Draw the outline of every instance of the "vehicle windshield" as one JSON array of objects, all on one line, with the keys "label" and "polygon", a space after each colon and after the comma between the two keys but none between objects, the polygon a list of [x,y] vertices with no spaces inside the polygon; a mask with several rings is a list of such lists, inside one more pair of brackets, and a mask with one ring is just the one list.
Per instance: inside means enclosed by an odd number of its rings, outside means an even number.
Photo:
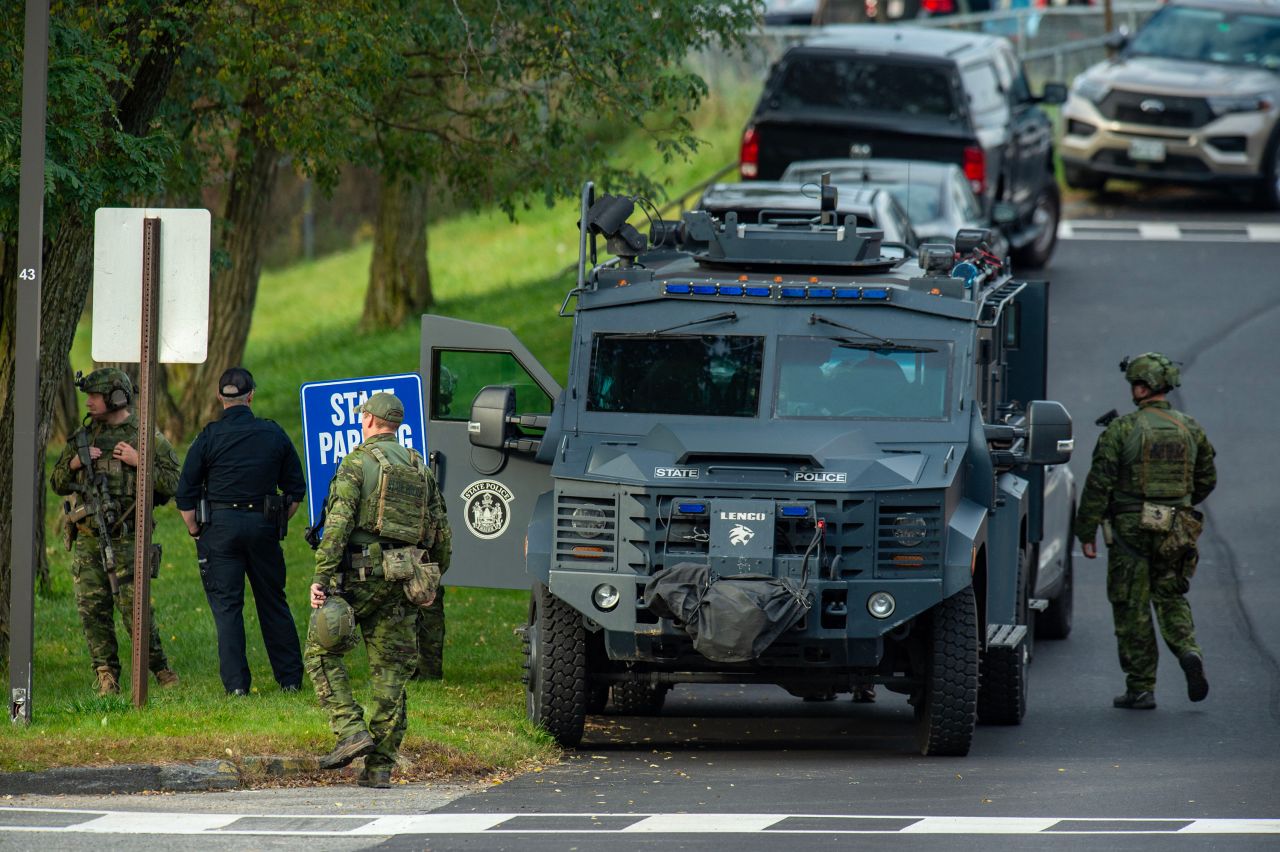
[{"label": "vehicle windshield", "polygon": [[758,411],[764,344],[764,337],[738,335],[726,336],[674,334],[638,336],[601,334],[594,337],[587,405],[587,410],[603,412],[738,417],[755,417]]},{"label": "vehicle windshield", "polygon": [[1280,16],[1234,13],[1219,10],[1172,5],[1161,10],[1134,36],[1128,54],[1235,65],[1259,66],[1271,70],[1280,69]]},{"label": "vehicle windshield", "polygon": [[942,69],[921,65],[896,63],[859,57],[809,56],[790,60],[772,93],[771,106],[780,110],[825,109],[847,111],[888,113],[898,115],[940,117],[956,121],[959,116],[949,75]]},{"label": "vehicle windshield", "polygon": [[813,337],[784,337],[779,340],[776,415],[784,418],[801,417],[896,418],[943,420],[948,417],[950,342],[931,340],[893,340],[896,349],[915,347],[923,351],[902,351],[866,349],[870,341]]}]

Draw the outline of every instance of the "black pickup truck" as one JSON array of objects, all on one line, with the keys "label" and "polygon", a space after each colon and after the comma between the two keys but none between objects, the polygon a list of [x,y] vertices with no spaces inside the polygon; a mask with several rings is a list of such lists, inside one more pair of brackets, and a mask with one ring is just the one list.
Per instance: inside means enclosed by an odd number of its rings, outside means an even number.
[{"label": "black pickup truck", "polygon": [[742,139],[739,170],[743,180],[777,180],[792,161],[831,158],[899,158],[953,162],[962,168],[977,194],[1008,231],[1015,261],[1025,266],[1040,267],[1048,261],[1055,246],[1060,204],[1054,169],[1052,124],[1040,105],[1065,101],[1065,85],[1046,83],[1043,96],[1032,96],[1022,67],[1008,41],[1000,37],[909,26],[855,25],[830,27],[785,54],[774,67]]}]

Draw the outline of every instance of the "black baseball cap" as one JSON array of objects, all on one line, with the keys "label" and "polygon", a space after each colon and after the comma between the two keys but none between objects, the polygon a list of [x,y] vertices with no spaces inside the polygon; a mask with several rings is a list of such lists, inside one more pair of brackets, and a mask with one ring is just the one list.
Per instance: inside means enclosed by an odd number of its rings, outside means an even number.
[{"label": "black baseball cap", "polygon": [[226,398],[238,398],[255,389],[254,379],[249,371],[241,367],[232,367],[224,371],[219,381],[219,394]]}]

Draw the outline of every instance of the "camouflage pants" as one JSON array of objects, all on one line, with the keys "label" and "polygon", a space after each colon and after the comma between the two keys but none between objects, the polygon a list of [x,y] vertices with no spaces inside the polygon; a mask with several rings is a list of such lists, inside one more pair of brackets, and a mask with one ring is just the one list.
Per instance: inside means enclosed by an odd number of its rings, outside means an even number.
[{"label": "camouflage pants", "polygon": [[437,679],[442,677],[443,654],[446,628],[444,606],[445,588],[442,584],[439,589],[435,600],[431,605],[417,610],[416,624],[418,651],[415,677]]},{"label": "camouflage pants", "polygon": [[1127,689],[1134,692],[1155,690],[1158,648],[1152,617],[1153,605],[1160,632],[1168,648],[1176,655],[1200,649],[1195,639],[1191,609],[1184,595],[1189,589],[1188,568],[1195,568],[1196,552],[1175,563],[1159,558],[1154,551],[1163,534],[1144,531],[1139,528],[1136,513],[1117,516],[1114,522],[1116,542],[1108,548],[1107,594],[1112,607],[1121,669],[1125,672]]},{"label": "camouflage pants", "polygon": [[[412,673],[416,662],[415,610],[405,597],[401,583],[391,583],[376,578],[350,584],[346,597],[351,604],[368,653],[372,705],[367,727],[376,744],[375,750],[364,759],[368,768],[389,768],[393,766],[406,730],[405,685]],[[339,740],[365,729],[364,708],[355,700],[342,655],[325,650],[308,634],[304,655],[304,666],[314,685],[318,699],[329,712],[331,730]]]},{"label": "camouflage pants", "polygon": [[[75,543],[72,570],[77,606],[87,642],[92,665],[95,671],[102,667],[107,667],[118,680],[121,671],[113,610],[119,608],[128,635],[133,639],[133,586],[132,582],[119,584],[119,593],[113,596],[96,537],[82,535]],[[132,538],[112,539],[117,576],[132,577],[134,550]],[[151,616],[149,651],[149,668],[154,673],[168,668],[153,610]]]}]

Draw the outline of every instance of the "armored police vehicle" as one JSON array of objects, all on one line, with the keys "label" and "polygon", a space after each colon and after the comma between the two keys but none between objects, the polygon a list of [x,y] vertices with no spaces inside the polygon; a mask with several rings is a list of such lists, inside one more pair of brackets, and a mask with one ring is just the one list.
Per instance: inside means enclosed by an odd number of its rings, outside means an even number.
[{"label": "armored police vehicle", "polygon": [[[907,257],[882,255],[883,233],[838,220],[833,187],[812,213],[756,224],[694,210],[676,222],[655,221],[647,238],[629,223],[631,200],[595,194],[589,183],[583,193],[578,283],[560,309],[576,299],[567,386],[563,389],[507,329],[432,316],[423,317],[422,362],[432,453],[455,531],[451,584],[533,588],[526,640],[528,715],[564,745],[578,745],[591,712],[654,713],[673,684],[765,682],[814,700],[876,686],[909,696],[922,754],[967,754],[977,721],[1016,725],[1027,707],[1026,673],[1037,609],[1047,636],[1065,636],[1070,627],[1071,420],[1063,405],[1045,400],[1048,282],[1018,280],[985,248],[984,231],[961,231],[955,244],[927,244]],[[598,264],[597,239],[616,257]]]}]

